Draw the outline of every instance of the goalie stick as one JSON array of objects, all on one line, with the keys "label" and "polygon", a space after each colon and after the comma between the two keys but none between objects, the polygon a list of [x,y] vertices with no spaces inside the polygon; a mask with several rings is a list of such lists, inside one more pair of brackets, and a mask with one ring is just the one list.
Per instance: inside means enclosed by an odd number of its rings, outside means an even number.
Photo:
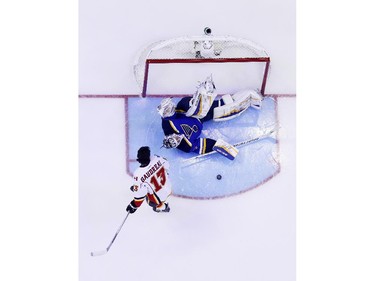
[{"label": "goalie stick", "polygon": [[[237,147],[238,147],[246,145],[257,141],[271,136],[274,132],[275,133],[278,127],[279,126],[272,126],[270,130],[269,128],[269,131],[266,131],[260,135],[254,138],[251,138],[237,143],[232,146]],[[198,155],[190,158],[185,159],[181,161],[183,164],[187,164],[188,167],[190,162],[192,164],[195,163],[194,160],[205,158],[207,156],[217,153],[216,151],[211,151],[211,152],[203,154]]]},{"label": "goalie stick", "polygon": [[105,250],[91,252],[90,255],[93,256],[97,256],[106,254],[108,252],[116,238],[123,226],[126,220],[130,213],[131,212],[127,212],[127,214],[122,223],[118,229],[112,240]]}]

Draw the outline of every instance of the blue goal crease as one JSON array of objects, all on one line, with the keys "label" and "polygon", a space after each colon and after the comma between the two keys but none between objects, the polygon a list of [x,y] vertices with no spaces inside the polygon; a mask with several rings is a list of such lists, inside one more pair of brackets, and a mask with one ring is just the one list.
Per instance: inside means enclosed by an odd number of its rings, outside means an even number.
[{"label": "blue goal crease", "polygon": [[[169,149],[161,148],[164,135],[161,126],[161,119],[156,110],[162,98],[158,97],[149,97],[145,98],[129,97],[126,103],[127,118],[126,123],[127,144],[126,142],[128,171],[131,175],[139,165],[135,160],[138,148],[142,146],[149,146],[152,153],[167,158],[171,163],[170,176],[172,183],[174,196],[196,199],[208,199],[225,197],[241,193],[252,189],[273,178],[280,171],[280,164],[278,158],[278,140],[273,138],[266,138],[239,148],[239,152],[236,158],[232,161],[216,153],[208,156],[202,161],[186,166],[181,160],[197,156],[197,154],[183,152],[176,149]],[[231,144],[237,143],[258,136],[260,129],[277,123],[277,100],[265,97],[261,110],[249,108],[238,117],[224,122],[207,121],[203,124],[202,136],[216,139],[220,138]]]}]

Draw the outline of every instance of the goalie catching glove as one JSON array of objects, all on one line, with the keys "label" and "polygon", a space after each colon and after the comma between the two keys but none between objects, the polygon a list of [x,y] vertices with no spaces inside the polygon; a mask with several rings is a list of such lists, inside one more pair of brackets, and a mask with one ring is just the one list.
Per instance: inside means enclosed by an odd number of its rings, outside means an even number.
[{"label": "goalie catching glove", "polygon": [[244,90],[236,93],[232,95],[226,94],[222,98],[224,104],[214,108],[214,121],[224,121],[232,119],[238,116],[244,112],[250,106],[256,109],[260,109],[261,107],[263,98],[261,94],[254,90],[248,90]]}]

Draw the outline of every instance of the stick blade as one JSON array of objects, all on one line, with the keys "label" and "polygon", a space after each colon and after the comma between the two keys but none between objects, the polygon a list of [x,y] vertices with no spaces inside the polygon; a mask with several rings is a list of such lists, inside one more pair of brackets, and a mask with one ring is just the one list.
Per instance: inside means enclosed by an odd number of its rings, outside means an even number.
[{"label": "stick blade", "polygon": [[103,251],[99,251],[91,252],[90,255],[94,257],[94,256],[98,256],[103,255],[107,253],[107,250],[101,250]]}]

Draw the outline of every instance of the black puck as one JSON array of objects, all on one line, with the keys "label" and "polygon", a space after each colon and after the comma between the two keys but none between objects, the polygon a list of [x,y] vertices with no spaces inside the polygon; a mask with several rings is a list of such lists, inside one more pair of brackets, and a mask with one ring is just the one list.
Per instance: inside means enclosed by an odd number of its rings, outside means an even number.
[{"label": "black puck", "polygon": [[219,174],[215,177],[219,180],[223,179],[221,178],[223,177]]}]

